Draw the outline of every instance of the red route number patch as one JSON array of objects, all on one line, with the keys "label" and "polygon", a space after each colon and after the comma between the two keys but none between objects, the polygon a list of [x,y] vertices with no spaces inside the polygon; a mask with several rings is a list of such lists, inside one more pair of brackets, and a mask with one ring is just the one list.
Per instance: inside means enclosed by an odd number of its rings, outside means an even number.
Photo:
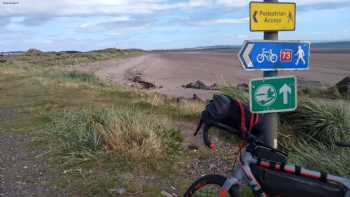
[{"label": "red route number patch", "polygon": [[292,50],[281,50],[280,53],[280,61],[283,62],[291,62],[292,60]]}]

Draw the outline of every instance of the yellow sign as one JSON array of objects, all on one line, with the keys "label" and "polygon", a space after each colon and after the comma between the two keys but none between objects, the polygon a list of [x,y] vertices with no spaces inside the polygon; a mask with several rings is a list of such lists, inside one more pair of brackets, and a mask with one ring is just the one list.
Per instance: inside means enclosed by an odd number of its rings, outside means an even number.
[{"label": "yellow sign", "polygon": [[250,30],[253,31],[295,31],[296,11],[296,3],[278,3],[256,2],[250,2]]}]

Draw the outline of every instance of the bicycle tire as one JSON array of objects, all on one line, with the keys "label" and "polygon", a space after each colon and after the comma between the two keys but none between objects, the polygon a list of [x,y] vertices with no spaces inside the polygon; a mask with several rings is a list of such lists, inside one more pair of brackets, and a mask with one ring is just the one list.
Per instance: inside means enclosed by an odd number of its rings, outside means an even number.
[{"label": "bicycle tire", "polygon": [[258,54],[257,58],[257,62],[261,64],[262,63],[265,61],[265,58],[263,54]]},{"label": "bicycle tire", "polygon": [[278,60],[278,56],[276,54],[272,54],[270,57],[270,62],[272,63],[276,63]]},{"label": "bicycle tire", "polygon": [[[208,185],[215,185],[219,187],[220,188],[223,186],[226,180],[226,177],[219,175],[208,175],[204,176],[195,181],[188,189],[185,194],[184,197],[193,197],[198,196],[197,193]],[[228,192],[229,196],[234,197],[240,197],[239,193],[239,189],[238,186],[232,186]]]}]

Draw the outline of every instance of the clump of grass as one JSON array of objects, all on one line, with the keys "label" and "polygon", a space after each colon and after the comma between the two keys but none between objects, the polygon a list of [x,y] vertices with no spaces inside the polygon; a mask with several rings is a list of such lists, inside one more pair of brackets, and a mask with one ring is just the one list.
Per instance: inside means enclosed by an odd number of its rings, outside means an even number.
[{"label": "clump of grass", "polygon": [[32,48],[32,49],[27,50],[25,53],[26,56],[34,56],[34,57],[38,56],[43,55],[43,52],[37,49]]},{"label": "clump of grass", "polygon": [[340,140],[344,139],[349,136],[349,126],[347,120],[347,116],[346,112],[343,107],[337,105],[333,103],[331,104],[325,104],[317,103],[313,101],[309,100],[304,100],[300,105],[300,106],[296,112],[290,113],[283,116],[282,117],[283,120],[289,123],[298,134],[302,134],[302,136],[308,136],[311,138],[321,142],[325,144],[331,145]]},{"label": "clump of grass", "polygon": [[140,98],[133,100],[133,104],[142,109],[150,112],[151,113],[155,113],[164,115],[178,121],[178,120],[182,120],[189,121],[198,120],[199,114],[203,110],[205,106],[205,102],[198,99],[194,100],[194,99],[181,98],[171,97],[157,93],[153,92],[145,92],[140,90],[134,89],[130,89],[128,93],[131,94],[131,98]]},{"label": "clump of grass", "polygon": [[200,112],[204,109],[205,105],[205,103],[201,101],[197,100],[183,100],[178,103],[174,104],[173,105],[184,114],[186,115],[187,114],[191,115],[192,114],[200,114]]},{"label": "clump of grass", "polygon": [[103,144],[102,139],[103,141],[101,134],[97,133],[95,129],[88,125],[89,120],[91,116],[88,110],[81,110],[83,111],[75,112],[67,111],[60,113],[56,114],[51,117],[52,121],[50,124],[49,131],[64,142],[63,147],[63,152],[70,152],[72,151],[77,152],[88,152],[95,151],[101,149]]},{"label": "clump of grass", "polygon": [[98,77],[93,73],[80,71],[74,70],[63,70],[55,69],[57,70],[49,71],[49,76],[50,74],[51,78],[56,79],[63,81],[81,82],[94,85],[101,86],[107,85],[106,81],[103,80]]},{"label": "clump of grass", "polygon": [[164,95],[157,94],[153,94],[148,96],[147,101],[149,103],[153,106],[158,107],[165,106],[167,105],[176,108],[176,110],[180,111],[184,116],[189,115],[196,115],[200,113],[203,109],[205,107],[205,103],[203,101],[199,100],[186,99],[182,98],[178,98],[178,99],[169,97]]},{"label": "clump of grass", "polygon": [[222,93],[231,97],[235,99],[237,99],[247,104],[249,104],[249,97],[248,92],[244,91],[241,89],[233,87],[223,87],[221,90]]},{"label": "clump of grass", "polygon": [[68,79],[81,81],[90,83],[93,82],[98,82],[99,80],[94,74],[86,72],[83,72],[74,70],[72,71],[67,71],[63,73],[64,77]]},{"label": "clump of grass", "polygon": [[336,147],[334,142],[341,140],[349,140],[350,133],[348,118],[348,112],[346,108],[340,105],[333,103],[324,104],[317,102],[308,100],[304,100],[296,112],[285,114],[281,116],[282,123],[281,126],[280,143],[285,150],[289,152],[289,162],[298,164],[308,168],[323,171],[337,175],[350,177],[350,173],[347,168],[350,164],[350,150]]},{"label": "clump of grass", "polygon": [[345,176],[350,177],[350,172],[348,168],[350,164],[350,151],[345,148],[336,148],[330,149],[329,146],[323,144],[319,142],[315,142],[312,144],[305,140],[300,139],[289,145],[289,162],[296,163],[310,169],[313,169],[330,173],[336,175],[341,176]]},{"label": "clump of grass", "polygon": [[343,97],[339,91],[336,87],[331,87],[327,88],[302,88],[299,93],[301,94],[299,95],[303,95],[314,98],[338,99],[342,99]]},{"label": "clump of grass", "polygon": [[144,119],[145,114],[134,112],[136,111],[124,111],[121,113],[118,111],[102,110],[94,114],[89,121],[88,124],[93,128],[103,137],[106,148],[112,150],[122,153],[133,159],[160,159],[164,148],[162,142],[161,137],[158,130],[162,130],[164,125],[161,125],[155,121],[151,121],[145,117]]},{"label": "clump of grass", "polygon": [[176,157],[180,149],[181,136],[177,130],[173,129],[170,121],[151,114],[147,114],[134,107],[129,108],[116,108],[118,109],[107,108],[84,110],[77,112],[66,112],[54,117],[49,131],[54,134],[62,140],[64,148],[64,152],[69,155],[77,153],[84,153],[88,152],[92,154],[97,151],[111,152],[116,153],[126,160],[138,162],[146,162],[147,164],[154,165],[161,160],[167,160]]}]

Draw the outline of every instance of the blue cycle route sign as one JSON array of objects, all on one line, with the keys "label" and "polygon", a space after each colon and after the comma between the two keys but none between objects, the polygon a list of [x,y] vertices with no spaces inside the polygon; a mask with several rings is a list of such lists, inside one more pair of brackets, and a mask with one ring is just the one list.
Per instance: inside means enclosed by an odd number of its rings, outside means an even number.
[{"label": "blue cycle route sign", "polygon": [[269,41],[245,41],[238,55],[244,69],[247,70],[305,70],[309,69],[310,49],[310,42],[306,41]]}]

